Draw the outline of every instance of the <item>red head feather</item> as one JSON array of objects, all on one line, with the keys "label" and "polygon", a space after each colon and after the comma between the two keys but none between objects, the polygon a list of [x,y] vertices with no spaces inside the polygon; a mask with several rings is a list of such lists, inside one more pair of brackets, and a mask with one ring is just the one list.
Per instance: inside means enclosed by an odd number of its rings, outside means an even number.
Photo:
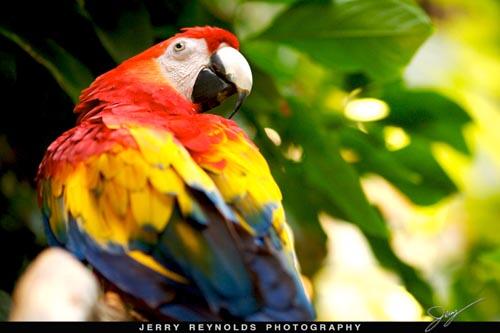
[{"label": "red head feather", "polygon": [[239,42],[236,36],[230,32],[226,30],[215,27],[205,26],[203,27],[197,27],[185,28],[181,29],[181,33],[175,35],[173,38],[181,37],[196,38],[205,38],[208,48],[209,52],[214,52],[218,48],[220,44],[225,43],[234,48],[239,50]]}]

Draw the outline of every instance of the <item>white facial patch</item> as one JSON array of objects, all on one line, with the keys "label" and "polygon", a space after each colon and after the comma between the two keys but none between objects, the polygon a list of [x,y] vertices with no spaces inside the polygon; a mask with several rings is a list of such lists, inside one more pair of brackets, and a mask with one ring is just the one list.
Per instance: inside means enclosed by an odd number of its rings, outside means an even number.
[{"label": "white facial patch", "polygon": [[178,38],[170,44],[164,54],[157,59],[166,77],[176,90],[190,100],[195,82],[201,69],[208,66],[210,62],[210,56],[207,45],[204,39],[182,38]]}]

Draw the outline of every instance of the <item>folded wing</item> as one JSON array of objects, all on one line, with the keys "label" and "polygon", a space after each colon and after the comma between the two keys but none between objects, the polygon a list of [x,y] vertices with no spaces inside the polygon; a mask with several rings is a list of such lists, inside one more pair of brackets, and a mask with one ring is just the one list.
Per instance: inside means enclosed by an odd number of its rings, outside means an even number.
[{"label": "folded wing", "polygon": [[58,139],[49,149],[39,171],[39,192],[51,242],[65,247],[95,268],[99,274],[152,313],[175,319],[209,320],[227,318],[266,320],[306,320],[312,316],[295,264],[291,239],[285,225],[280,193],[269,172],[267,165],[254,146],[236,131],[223,127],[218,129],[227,137],[223,140],[215,140],[209,149],[193,149],[196,139],[190,144],[167,128],[139,126],[133,123],[126,126],[114,127],[94,121],[81,124]]}]

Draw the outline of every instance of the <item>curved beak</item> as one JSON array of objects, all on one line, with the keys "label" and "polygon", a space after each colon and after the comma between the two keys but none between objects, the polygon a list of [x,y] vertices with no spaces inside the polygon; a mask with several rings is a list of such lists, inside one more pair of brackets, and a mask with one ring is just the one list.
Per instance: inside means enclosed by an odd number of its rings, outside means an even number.
[{"label": "curved beak", "polygon": [[252,87],[253,80],[251,70],[247,61],[240,52],[233,48],[228,46],[223,46],[216,51],[211,57],[209,66],[201,70],[194,85],[192,95],[192,101],[201,105],[203,110],[206,111],[220,104],[228,97],[236,93],[239,95],[235,106],[229,118],[231,118],[239,109],[250,92]]}]

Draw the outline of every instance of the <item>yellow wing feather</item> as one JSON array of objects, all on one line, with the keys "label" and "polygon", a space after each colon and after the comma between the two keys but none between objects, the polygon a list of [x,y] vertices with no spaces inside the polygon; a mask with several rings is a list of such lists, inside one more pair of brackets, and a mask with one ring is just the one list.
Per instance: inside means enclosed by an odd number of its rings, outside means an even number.
[{"label": "yellow wing feather", "polygon": [[42,184],[44,204],[50,209],[50,227],[58,235],[66,233],[70,216],[77,221],[81,228],[98,244],[103,247],[110,245],[123,247],[130,257],[144,265],[177,282],[187,282],[182,276],[165,268],[150,256],[142,252],[129,249],[131,240],[143,238],[147,240],[152,228],[158,232],[164,230],[177,202],[182,213],[187,216],[191,213],[194,199],[186,188],[190,183],[210,191],[216,191],[215,184],[193,160],[187,151],[174,140],[171,133],[136,127],[129,129],[139,148],[113,147],[112,151],[91,158],[76,165],[61,167],[61,171]]}]

